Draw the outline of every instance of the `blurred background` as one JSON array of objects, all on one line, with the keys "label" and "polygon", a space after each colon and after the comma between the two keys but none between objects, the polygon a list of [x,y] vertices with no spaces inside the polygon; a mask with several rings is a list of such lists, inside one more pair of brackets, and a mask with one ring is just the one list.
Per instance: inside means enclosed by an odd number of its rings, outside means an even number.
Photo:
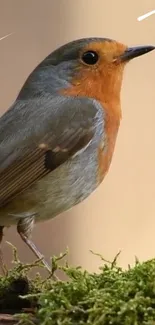
[{"label": "blurred background", "polygon": [[[79,265],[91,271],[97,271],[100,264],[100,259],[90,253],[90,250],[100,253],[107,259],[112,260],[119,250],[123,251],[118,259],[121,266],[126,267],[128,263],[134,263],[135,254],[140,260],[144,260],[155,257],[155,113],[155,52],[134,60],[126,67],[122,92],[122,106],[123,116],[112,163],[109,173],[101,186],[87,200],[66,213],[52,220],[36,225],[33,234],[33,240],[47,259],[53,254],[57,255],[68,247],[70,252],[69,259],[72,264]],[[112,38],[130,45],[155,44],[155,14],[141,22],[137,22],[137,17],[149,11],[154,9],[154,0],[123,1],[83,0],[74,1],[70,0],[29,0],[25,1],[17,0],[0,0],[0,37],[13,32],[13,35],[0,42],[0,111],[1,115],[6,111],[15,99],[26,78],[38,63],[57,47],[71,40],[84,37],[98,36]],[[33,261],[34,257],[21,240],[13,227],[6,230],[3,245],[6,260],[9,266],[12,258],[11,248],[6,244],[6,240],[17,246],[20,259],[25,262]]]}]

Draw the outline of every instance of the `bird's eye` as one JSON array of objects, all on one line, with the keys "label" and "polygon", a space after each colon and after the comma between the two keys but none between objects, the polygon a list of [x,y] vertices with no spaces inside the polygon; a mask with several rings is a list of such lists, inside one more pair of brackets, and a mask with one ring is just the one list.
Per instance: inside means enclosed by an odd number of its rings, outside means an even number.
[{"label": "bird's eye", "polygon": [[99,58],[98,54],[96,52],[92,51],[89,51],[85,52],[82,56],[82,58],[83,62],[89,65],[93,65],[96,64]]}]

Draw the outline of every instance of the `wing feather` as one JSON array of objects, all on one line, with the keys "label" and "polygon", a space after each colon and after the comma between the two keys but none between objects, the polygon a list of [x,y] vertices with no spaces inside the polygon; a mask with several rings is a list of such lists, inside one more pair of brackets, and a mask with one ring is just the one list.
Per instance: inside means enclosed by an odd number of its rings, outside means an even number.
[{"label": "wing feather", "polygon": [[97,108],[93,101],[86,98],[59,97],[51,99],[43,98],[38,100],[24,101],[17,101],[12,107],[0,120],[0,206],[4,205],[44,176],[55,169],[88,145],[94,136],[96,125]]}]

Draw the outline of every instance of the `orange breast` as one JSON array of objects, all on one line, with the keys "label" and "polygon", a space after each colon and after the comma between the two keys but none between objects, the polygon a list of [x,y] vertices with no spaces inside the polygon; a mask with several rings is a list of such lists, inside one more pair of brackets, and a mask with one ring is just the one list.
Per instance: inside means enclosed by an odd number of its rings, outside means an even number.
[{"label": "orange breast", "polygon": [[98,176],[97,183],[100,183],[103,179],[109,168],[112,158],[115,146],[116,139],[119,127],[121,117],[120,96],[120,91],[121,87],[122,77],[121,73],[119,74],[120,78],[117,78],[117,83],[115,83],[115,87],[111,87],[114,85],[115,77],[116,77],[114,73],[105,76],[106,82],[103,82],[104,78],[102,80],[99,72],[92,74],[89,70],[80,74],[80,80],[74,80],[71,87],[66,89],[61,90],[61,94],[69,96],[84,96],[97,99],[101,104],[104,110],[105,114],[105,119],[104,123],[105,127],[106,141],[107,145],[104,151],[102,144],[99,144],[98,151],[98,163],[99,161]]},{"label": "orange breast", "polygon": [[105,112],[106,110],[105,124],[106,144],[105,148],[100,144],[99,143],[98,154],[98,160],[99,164],[98,175],[98,183],[101,183],[109,169],[111,162],[115,146],[116,140],[120,122],[120,118],[119,120],[115,115],[110,114],[109,109],[107,111],[105,107],[104,108]]}]

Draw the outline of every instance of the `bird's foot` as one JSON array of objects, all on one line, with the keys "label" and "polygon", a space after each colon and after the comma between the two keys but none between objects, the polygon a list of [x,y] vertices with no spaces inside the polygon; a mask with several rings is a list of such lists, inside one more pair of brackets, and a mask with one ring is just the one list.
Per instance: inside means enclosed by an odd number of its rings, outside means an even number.
[{"label": "bird's foot", "polygon": [[6,264],[4,263],[3,254],[0,248],[0,266],[1,272],[3,276],[7,276],[8,274],[8,272]]},{"label": "bird's foot", "polygon": [[[0,268],[3,275],[4,276],[6,276],[8,273],[8,271],[5,263],[4,262],[3,254],[1,248],[0,246],[0,248]],[[0,226],[0,244],[1,246],[1,244],[3,237],[3,231],[4,227],[2,226]]]},{"label": "bird's foot", "polygon": [[56,281],[58,279],[53,273],[52,275],[52,270],[48,263],[47,262],[44,257],[37,248],[33,242],[29,237],[32,231],[34,222],[34,216],[30,216],[32,217],[27,217],[20,219],[17,226],[17,230],[21,238],[24,242],[31,250],[35,255],[36,257],[42,261],[42,263],[50,274],[52,278]]}]

